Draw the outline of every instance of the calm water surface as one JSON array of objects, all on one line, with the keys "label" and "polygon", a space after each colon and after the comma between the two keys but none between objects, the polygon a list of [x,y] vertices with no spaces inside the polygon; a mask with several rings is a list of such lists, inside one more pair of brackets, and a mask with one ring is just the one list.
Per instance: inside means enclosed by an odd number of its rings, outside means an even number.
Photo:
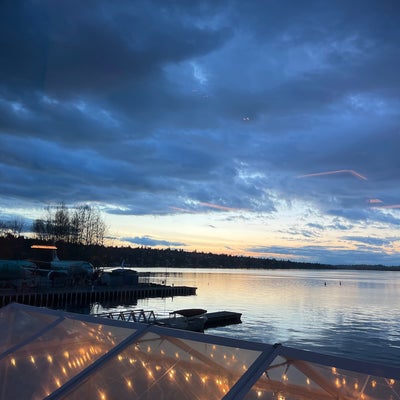
[{"label": "calm water surface", "polygon": [[137,305],[122,305],[113,308],[101,305],[93,306],[92,313],[112,309],[126,309],[135,308],[149,310],[154,310],[156,314],[163,314],[182,308],[204,308],[210,312],[226,310],[242,313],[242,324],[210,329],[205,333],[273,344],[278,342],[290,347],[393,365],[400,367],[400,272],[360,271],[336,271],[272,270],[168,269],[139,269],[138,272],[151,271],[150,282],[194,286],[198,288],[196,296],[179,297],[162,299],[160,298],[139,300]]}]

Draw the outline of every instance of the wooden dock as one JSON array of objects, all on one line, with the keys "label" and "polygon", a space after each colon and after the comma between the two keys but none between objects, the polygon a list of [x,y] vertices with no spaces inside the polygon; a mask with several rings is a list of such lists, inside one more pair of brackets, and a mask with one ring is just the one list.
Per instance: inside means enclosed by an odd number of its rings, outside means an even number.
[{"label": "wooden dock", "polygon": [[186,296],[195,295],[197,288],[184,286],[176,286],[154,285],[139,284],[134,286],[108,287],[110,286],[91,286],[67,288],[49,288],[38,290],[33,290],[26,289],[18,291],[11,289],[0,289],[0,307],[15,302],[30,305],[38,306],[61,307],[66,304],[71,305],[85,305],[97,302],[122,302],[126,304],[137,299],[157,297],[164,297]]}]

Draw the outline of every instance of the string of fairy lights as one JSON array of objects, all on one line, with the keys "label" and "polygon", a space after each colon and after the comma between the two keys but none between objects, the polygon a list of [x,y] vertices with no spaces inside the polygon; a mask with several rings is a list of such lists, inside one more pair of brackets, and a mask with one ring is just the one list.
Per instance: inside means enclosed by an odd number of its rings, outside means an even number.
[{"label": "string of fairy lights", "polygon": [[[163,398],[210,400],[223,398],[259,355],[259,351],[231,347],[161,335],[147,331],[139,340],[127,346],[116,356],[111,358],[68,394],[68,399],[82,398],[95,392],[98,400],[110,400],[116,398],[133,398],[146,394],[156,397],[158,391],[171,394]],[[1,360],[3,393],[7,393],[6,385],[12,385],[23,377],[27,377],[19,393],[29,392],[33,400],[48,396],[108,352],[124,338],[121,331],[108,330],[102,325],[93,326],[83,322],[66,326],[65,332],[58,325],[54,338],[47,332],[47,340],[40,338],[32,344],[10,354]],[[376,377],[339,370],[334,367],[326,367],[299,360],[289,360],[278,356],[248,393],[246,400],[258,399],[285,400],[299,399],[388,400],[400,399],[398,382],[394,379]]]}]

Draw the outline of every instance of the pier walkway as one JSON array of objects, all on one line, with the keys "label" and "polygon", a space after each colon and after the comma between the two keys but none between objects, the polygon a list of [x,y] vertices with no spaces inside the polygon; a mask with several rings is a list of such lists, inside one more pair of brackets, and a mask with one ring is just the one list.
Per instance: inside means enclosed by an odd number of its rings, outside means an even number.
[{"label": "pier walkway", "polygon": [[184,286],[170,286],[150,284],[139,284],[134,286],[123,286],[117,287],[111,286],[82,286],[66,288],[59,288],[31,289],[27,288],[22,290],[6,289],[0,289],[0,307],[14,302],[28,305],[41,306],[60,307],[65,304],[74,305],[88,304],[98,302],[121,302],[128,303],[130,301],[144,298],[186,296],[195,295],[197,288]]}]

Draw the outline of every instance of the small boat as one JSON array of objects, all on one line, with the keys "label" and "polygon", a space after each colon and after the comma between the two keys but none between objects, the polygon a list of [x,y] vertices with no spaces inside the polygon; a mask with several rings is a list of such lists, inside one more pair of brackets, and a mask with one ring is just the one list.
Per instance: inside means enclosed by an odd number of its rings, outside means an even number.
[{"label": "small boat", "polygon": [[163,320],[163,325],[173,328],[200,332],[204,332],[204,327],[207,320],[207,315],[206,317],[207,310],[201,309],[181,309],[169,313],[169,318]]}]

